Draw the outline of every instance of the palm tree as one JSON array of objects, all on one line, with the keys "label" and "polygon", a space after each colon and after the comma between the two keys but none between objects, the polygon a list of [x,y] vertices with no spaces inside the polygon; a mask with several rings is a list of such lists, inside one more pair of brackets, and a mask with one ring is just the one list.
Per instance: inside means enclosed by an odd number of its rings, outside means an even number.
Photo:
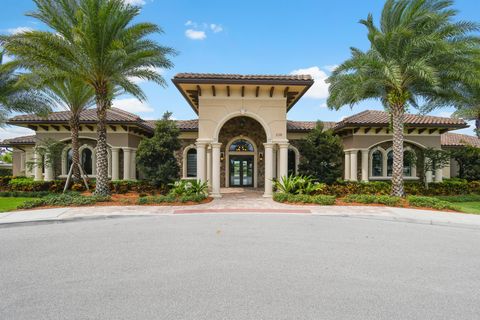
[{"label": "palm tree", "polygon": [[68,80],[54,82],[50,83],[45,87],[42,90],[56,108],[57,109],[62,109],[70,112],[70,117],[69,122],[71,133],[72,161],[73,173],[74,181],[80,181],[81,177],[79,169],[80,160],[79,147],[80,113],[89,108],[95,104],[95,94],[94,90],[83,82],[76,79],[66,79]]},{"label": "palm tree", "polygon": [[350,49],[352,57],[340,65],[327,80],[330,84],[330,94],[327,103],[330,108],[338,109],[345,105],[353,106],[366,99],[380,99],[385,109],[391,115],[393,131],[393,156],[392,195],[404,197],[403,176],[404,115],[409,106],[420,107],[419,102],[433,103],[441,96],[443,101],[454,100],[447,88],[473,78],[472,57],[480,41],[469,34],[477,29],[477,25],[469,22],[451,22],[457,12],[451,8],[452,1],[446,0],[387,0],[383,9],[379,28],[375,25],[371,14],[359,23],[367,27],[370,48],[364,52],[355,48]]},{"label": "palm tree", "polygon": [[166,85],[165,81],[158,71],[159,68],[171,68],[172,64],[167,56],[176,53],[172,48],[161,46],[146,37],[163,32],[157,25],[149,23],[132,23],[133,19],[140,14],[140,7],[130,5],[122,0],[34,0],[38,10],[28,15],[43,22],[56,32],[31,31],[15,35],[1,37],[5,49],[18,57],[25,68],[45,69],[45,84],[70,77],[76,78],[94,89],[98,117],[97,132],[97,170],[96,193],[100,195],[109,195],[106,132],[106,120],[107,110],[111,107],[114,91],[118,88],[142,101],[147,97],[133,79],[138,78]]},{"label": "palm tree", "polygon": [[48,102],[31,87],[27,85],[15,71],[17,67],[16,63],[14,61],[4,64],[4,51],[0,51],[0,125],[4,123],[11,112],[34,113],[41,114],[45,114],[51,111],[49,107]]}]

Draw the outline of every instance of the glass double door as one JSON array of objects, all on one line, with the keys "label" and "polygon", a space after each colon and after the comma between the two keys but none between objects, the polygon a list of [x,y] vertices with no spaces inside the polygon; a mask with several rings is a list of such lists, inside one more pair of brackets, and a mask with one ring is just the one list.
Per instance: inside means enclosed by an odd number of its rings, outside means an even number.
[{"label": "glass double door", "polygon": [[230,187],[253,187],[254,163],[254,155],[229,155],[229,163]]}]

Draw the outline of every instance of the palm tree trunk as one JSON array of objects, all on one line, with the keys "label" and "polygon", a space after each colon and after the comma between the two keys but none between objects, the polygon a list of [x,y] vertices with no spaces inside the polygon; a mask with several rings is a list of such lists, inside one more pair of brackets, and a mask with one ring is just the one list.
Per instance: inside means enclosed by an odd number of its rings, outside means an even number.
[{"label": "palm tree trunk", "polygon": [[403,106],[396,105],[391,108],[393,127],[393,157],[392,188],[391,193],[393,196],[404,197],[403,173],[404,143],[404,110]]},{"label": "palm tree trunk", "polygon": [[[71,135],[72,146],[72,150],[73,156],[72,154],[73,174],[73,181],[78,183],[81,179],[79,168],[80,161],[79,146],[79,129],[80,123],[79,114],[73,114],[70,119]],[[67,172],[71,169],[67,168]]]},{"label": "palm tree trunk", "polygon": [[475,121],[475,123],[476,129],[475,129],[477,137],[480,138],[480,118],[476,118]]},{"label": "palm tree trunk", "polygon": [[99,195],[106,196],[110,194],[109,182],[108,177],[108,159],[106,125],[106,120],[107,110],[110,104],[109,100],[106,98],[97,99],[97,114],[98,118],[97,129],[97,143],[96,152],[97,156],[96,161],[96,189],[95,194]]}]

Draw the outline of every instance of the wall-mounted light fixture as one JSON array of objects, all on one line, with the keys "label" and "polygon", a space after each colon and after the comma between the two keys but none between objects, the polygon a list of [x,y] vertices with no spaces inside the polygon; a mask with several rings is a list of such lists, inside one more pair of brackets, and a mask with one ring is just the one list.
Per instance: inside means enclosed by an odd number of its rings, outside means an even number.
[{"label": "wall-mounted light fixture", "polygon": [[220,160],[223,161],[224,159],[224,152],[221,152],[220,155]]},{"label": "wall-mounted light fixture", "polygon": [[263,161],[263,152],[259,152],[259,161]]}]

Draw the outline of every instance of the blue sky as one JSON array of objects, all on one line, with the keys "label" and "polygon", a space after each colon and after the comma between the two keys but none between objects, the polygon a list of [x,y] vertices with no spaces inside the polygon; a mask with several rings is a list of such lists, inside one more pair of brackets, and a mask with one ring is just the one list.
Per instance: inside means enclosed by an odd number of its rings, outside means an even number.
[{"label": "blue sky", "polygon": [[[362,49],[368,48],[365,28],[357,22],[371,13],[378,19],[384,0],[345,0],[341,1],[309,0],[288,1],[280,0],[222,0],[124,0],[142,6],[142,11],[137,20],[153,22],[161,26],[165,33],[154,38],[162,44],[179,50],[179,55],[172,58],[174,69],[162,71],[168,83],[167,89],[151,83],[141,83],[149,99],[142,104],[129,97],[120,97],[115,105],[138,114],[146,119],[157,119],[167,110],[172,111],[176,119],[196,118],[194,113],[170,80],[177,72],[197,72],[259,74],[288,74],[296,72],[311,73],[316,79],[316,85],[297,104],[289,113],[289,120],[314,120],[337,121],[346,116],[368,109],[383,109],[377,101],[368,101],[351,109],[347,106],[337,112],[326,108],[327,86],[323,81],[331,68],[349,57],[349,48],[353,46]],[[25,28],[40,29],[45,28],[33,19],[25,16],[25,12],[35,9],[32,0],[2,0],[2,9],[0,13],[0,29],[2,33],[13,33]],[[458,18],[480,22],[480,2],[476,0],[455,0],[455,7],[460,11]],[[27,133],[24,129],[6,128],[0,130],[0,139]],[[450,116],[452,109],[434,110],[433,115]],[[472,133],[472,129],[465,129],[463,133]]]}]

